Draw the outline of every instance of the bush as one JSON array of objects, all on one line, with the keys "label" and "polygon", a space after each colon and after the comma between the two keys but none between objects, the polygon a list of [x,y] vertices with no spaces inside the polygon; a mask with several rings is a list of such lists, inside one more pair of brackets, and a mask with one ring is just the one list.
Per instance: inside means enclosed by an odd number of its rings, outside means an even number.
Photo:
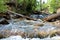
[{"label": "bush", "polygon": [[7,5],[5,5],[5,1],[4,0],[0,0],[0,12],[5,12],[7,9]]}]

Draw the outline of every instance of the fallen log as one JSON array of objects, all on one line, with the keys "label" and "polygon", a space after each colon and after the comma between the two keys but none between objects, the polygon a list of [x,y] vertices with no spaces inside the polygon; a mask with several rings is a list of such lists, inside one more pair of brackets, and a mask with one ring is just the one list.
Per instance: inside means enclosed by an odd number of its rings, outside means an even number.
[{"label": "fallen log", "polygon": [[29,20],[36,20],[38,19],[31,18],[27,16],[25,16],[21,14],[16,13],[12,11],[8,10],[7,12],[11,14],[14,14],[21,17],[25,18]]},{"label": "fallen log", "polygon": [[53,14],[49,16],[44,18],[43,20],[48,21],[52,20],[53,19],[58,18],[60,15],[60,13],[56,13],[58,14]]}]

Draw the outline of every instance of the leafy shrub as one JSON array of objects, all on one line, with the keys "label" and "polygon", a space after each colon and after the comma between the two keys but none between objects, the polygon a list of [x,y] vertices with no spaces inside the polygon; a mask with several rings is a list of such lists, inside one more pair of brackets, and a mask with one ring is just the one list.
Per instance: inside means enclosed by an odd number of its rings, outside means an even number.
[{"label": "leafy shrub", "polygon": [[0,12],[5,12],[7,9],[7,5],[5,5],[5,1],[7,0],[0,0]]}]

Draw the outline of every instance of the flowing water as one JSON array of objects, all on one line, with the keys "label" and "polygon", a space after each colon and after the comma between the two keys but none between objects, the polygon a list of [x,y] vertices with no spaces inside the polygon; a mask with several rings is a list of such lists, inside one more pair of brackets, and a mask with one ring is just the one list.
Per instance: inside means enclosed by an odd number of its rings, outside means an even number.
[{"label": "flowing water", "polygon": [[32,38],[27,38],[25,39],[20,36],[10,36],[10,37],[3,39],[0,40],[60,40],[60,37],[58,36],[56,36],[52,38],[46,38],[42,39],[38,38],[34,38],[30,39]]},{"label": "flowing water", "polygon": [[[16,35],[10,35],[8,32],[7,34],[11,36],[8,36],[10,37],[0,39],[1,40],[60,40],[60,36],[57,35],[51,38],[49,37],[51,36],[48,36],[44,38],[42,38],[42,39],[36,36],[37,32],[42,32],[43,31],[47,33],[48,33],[52,30],[55,30],[57,28],[55,26],[48,23],[43,23],[43,21],[41,20],[37,20],[37,21],[22,19],[24,20],[16,19],[11,19],[13,20],[9,20],[9,23],[11,24],[5,25],[0,25],[0,33],[4,35],[5,32],[2,31],[8,30],[12,33],[20,32],[24,32],[28,34],[28,35],[25,35],[25,38],[20,37],[22,36]],[[30,33],[33,33],[34,37],[33,35],[33,38],[30,38],[29,35]],[[34,26],[37,24],[45,24],[42,26]],[[5,34],[5,36],[6,36],[6,35]]]}]

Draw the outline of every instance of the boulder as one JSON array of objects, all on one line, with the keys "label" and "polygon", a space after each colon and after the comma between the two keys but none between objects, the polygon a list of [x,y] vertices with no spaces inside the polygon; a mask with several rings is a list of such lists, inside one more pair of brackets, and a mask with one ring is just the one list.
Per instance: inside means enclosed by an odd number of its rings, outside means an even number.
[{"label": "boulder", "polygon": [[12,19],[10,17],[10,13],[9,15],[6,11],[5,13],[0,13],[0,17],[4,18],[8,20]]},{"label": "boulder", "polygon": [[42,39],[48,37],[48,33],[44,31],[40,31],[40,33],[39,31],[37,35],[39,39],[40,37]]},{"label": "boulder", "polygon": [[1,33],[0,35],[0,39],[5,38]]},{"label": "boulder", "polygon": [[0,32],[1,36],[0,34],[0,38],[5,38],[9,37],[13,35],[13,36],[17,36],[18,35],[24,38],[26,34],[25,33],[25,32],[17,30],[16,32],[14,31],[8,30],[4,30]]},{"label": "boulder", "polygon": [[27,37],[29,38],[33,38],[34,36],[34,32],[29,32],[31,33],[27,33]]},{"label": "boulder", "polygon": [[55,26],[60,28],[60,20],[58,20],[54,22],[51,22],[51,24]]},{"label": "boulder", "polygon": [[42,23],[38,24],[40,23],[33,25],[35,26],[44,26],[44,24]]},{"label": "boulder", "polygon": [[56,36],[56,34],[57,30],[51,30],[49,33],[50,37],[52,37]]},{"label": "boulder", "polygon": [[51,37],[55,37],[53,36],[59,35],[60,37],[60,29],[56,29],[58,30],[51,30],[49,34],[50,36]]},{"label": "boulder", "polygon": [[3,18],[0,20],[0,24],[9,24],[7,20]]}]

